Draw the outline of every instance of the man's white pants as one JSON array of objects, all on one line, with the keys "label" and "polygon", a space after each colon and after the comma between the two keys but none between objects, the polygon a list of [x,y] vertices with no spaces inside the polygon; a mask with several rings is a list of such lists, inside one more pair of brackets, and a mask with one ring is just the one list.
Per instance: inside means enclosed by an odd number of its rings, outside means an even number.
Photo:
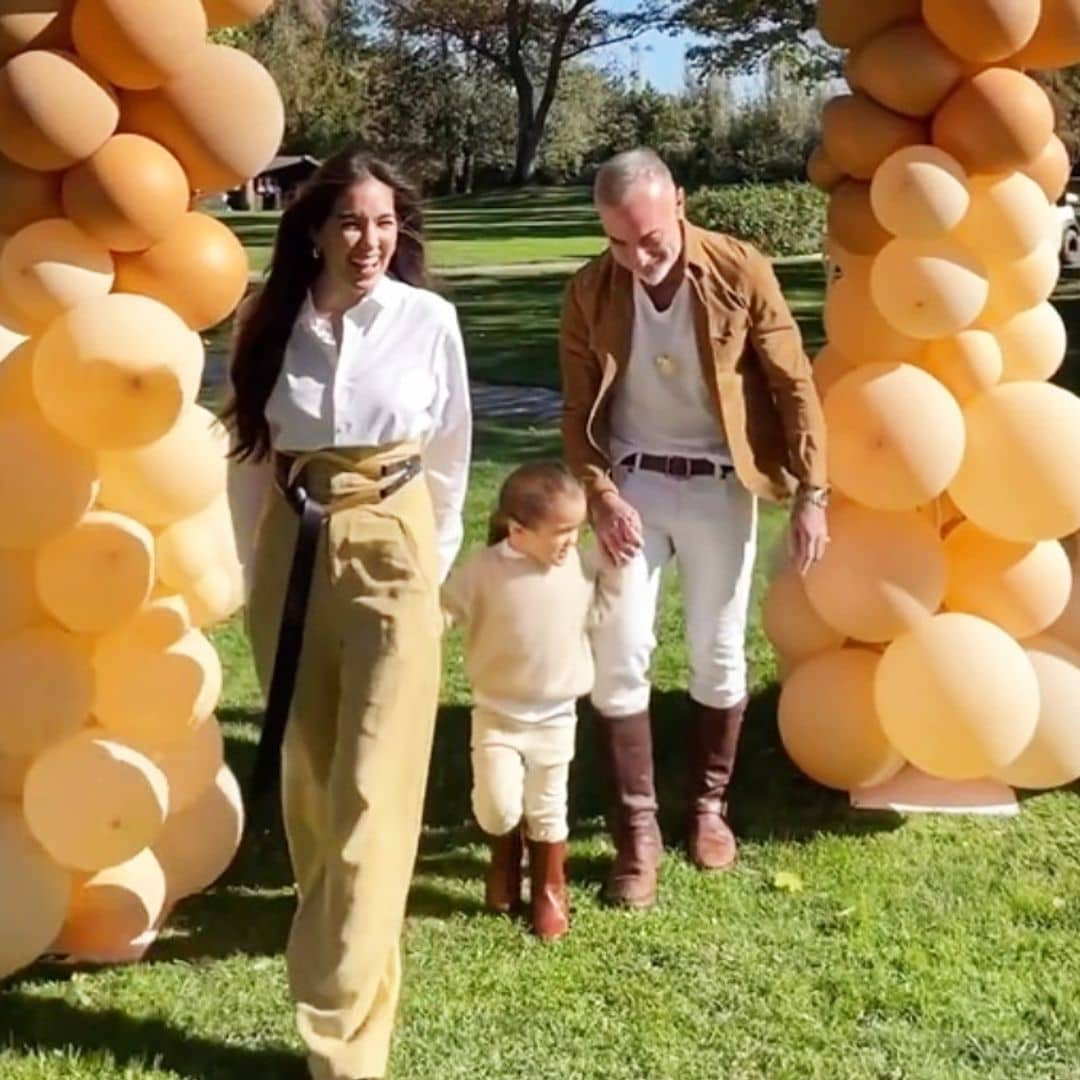
[{"label": "man's white pants", "polygon": [[757,500],[734,475],[677,479],[655,473],[617,468],[615,476],[622,497],[637,510],[642,520],[644,545],[627,570],[615,612],[592,635],[597,674],[591,701],[599,712],[610,717],[629,716],[649,708],[651,657],[656,644],[655,627],[662,571],[672,558],[676,560],[684,601],[691,668],[690,696],[709,708],[728,708],[741,702],[747,694],[745,636],[756,547]]}]

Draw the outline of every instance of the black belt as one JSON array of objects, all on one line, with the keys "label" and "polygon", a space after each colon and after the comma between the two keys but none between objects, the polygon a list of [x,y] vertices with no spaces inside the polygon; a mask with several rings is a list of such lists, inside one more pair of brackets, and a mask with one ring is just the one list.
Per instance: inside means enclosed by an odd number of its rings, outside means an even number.
[{"label": "black belt", "polygon": [[673,478],[684,479],[700,476],[719,476],[722,480],[735,472],[733,466],[716,462],[710,459],[655,455],[644,453],[636,453],[623,458],[618,464],[623,467],[659,473]]},{"label": "black belt", "polygon": [[[288,504],[299,517],[298,534],[289,573],[263,725],[249,788],[249,798],[258,799],[276,786],[280,777],[281,753],[288,716],[294,694],[304,636],[307,610],[322,524],[328,513],[327,508],[311,497],[303,483],[302,473],[290,484],[289,477],[295,458],[285,454],[275,454],[275,481]],[[385,500],[421,474],[421,458],[415,455],[381,468],[381,475],[391,480],[379,490],[379,500]]]}]

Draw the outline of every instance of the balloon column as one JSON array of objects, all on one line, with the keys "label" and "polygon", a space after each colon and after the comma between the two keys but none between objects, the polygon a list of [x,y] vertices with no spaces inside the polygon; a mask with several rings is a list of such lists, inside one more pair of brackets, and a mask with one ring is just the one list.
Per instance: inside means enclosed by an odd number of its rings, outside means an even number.
[{"label": "balloon column", "polygon": [[0,2],[0,560],[0,880],[0,978],[50,951],[85,960],[138,957],[178,899],[207,886],[226,868],[240,839],[242,808],[237,783],[222,760],[222,734],[214,715],[223,680],[219,659],[203,631],[236,611],[242,592],[225,491],[225,436],[210,413],[196,403],[204,359],[200,333],[230,315],[246,288],[248,265],[242,246],[222,223],[194,208],[195,198],[239,186],[276,153],[283,130],[283,107],[270,75],[247,54],[208,41],[208,28],[259,16],[270,0],[44,0]]},{"label": "balloon column", "polygon": [[991,777],[1021,788],[1047,788],[1080,778],[1080,631],[1077,575],[1061,540],[1080,529],[1080,399],[1049,382],[1064,360],[1067,333],[1050,297],[1058,276],[1061,226],[1053,205],[1066,189],[1070,162],[1055,132],[1052,102],[1026,71],[1080,62],[1080,0],[820,0],[819,29],[827,41],[847,51],[845,73],[851,90],[825,105],[822,143],[809,162],[811,179],[830,193],[828,242],[831,266],[825,309],[826,346],[814,365],[828,426],[829,474],[834,489],[828,555],[802,579],[789,568],[773,581],[765,603],[765,626],[780,655],[784,684],[778,713],[782,739],[793,761],[812,778],[841,790],[883,783],[907,764],[951,781]]}]

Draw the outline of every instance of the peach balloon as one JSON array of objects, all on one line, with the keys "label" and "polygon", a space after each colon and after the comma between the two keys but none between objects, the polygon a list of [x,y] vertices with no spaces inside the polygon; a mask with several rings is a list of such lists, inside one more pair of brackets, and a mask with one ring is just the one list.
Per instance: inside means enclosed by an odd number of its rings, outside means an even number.
[{"label": "peach balloon", "polygon": [[136,642],[151,650],[164,649],[182,639],[192,628],[189,609],[182,596],[156,587],[150,598],[129,622],[97,643],[98,649],[119,637],[130,642]]},{"label": "peach balloon", "polygon": [[1063,548],[1056,540],[1028,543],[1013,542],[989,535],[969,521],[957,526],[944,541],[949,576],[944,605],[949,609],[977,615],[994,623],[1016,638],[1027,638],[1044,631],[1058,619],[1066,607],[1072,584],[1071,566]]},{"label": "peach balloon", "polygon": [[886,320],[899,332],[918,339],[931,340],[955,334],[971,326],[986,306],[989,289],[987,272],[979,260],[962,247],[948,240],[895,239],[876,256],[870,275],[870,291],[875,304]]},{"label": "peach balloon", "polygon": [[891,27],[865,44],[850,57],[847,79],[880,104],[897,113],[914,117],[926,117],[932,114],[963,76],[962,64],[920,23],[911,22]]},{"label": "peach balloon", "polygon": [[149,8],[143,0],[77,0],[72,21],[72,35],[79,53],[92,67],[117,86],[134,90],[148,90],[157,87],[183,70],[195,52],[205,44],[208,26],[206,14],[199,0],[158,0]]},{"label": "peach balloon", "polygon": [[937,532],[920,513],[883,513],[851,503],[829,510],[830,543],[825,555],[805,576],[805,590],[813,610],[830,626],[842,636],[869,643],[886,642],[937,611],[945,594],[946,578],[945,556]]},{"label": "peach balloon", "polygon": [[1045,383],[1012,382],[991,389],[969,403],[964,413],[968,440],[961,465],[948,490],[962,513],[986,532],[1014,541],[1034,541],[1061,538],[1080,529],[1080,471],[1075,466],[1080,457],[1080,399],[1059,387]]},{"label": "peach balloon", "polygon": [[0,803],[0,879],[5,883],[0,892],[0,980],[5,978],[31,963],[47,950],[61,928],[68,906],[71,888],[69,875],[52,861],[36,842],[26,826],[17,806]]},{"label": "peach balloon", "polygon": [[814,382],[820,398],[824,400],[832,386],[844,375],[858,366],[832,345],[826,345],[817,355],[813,361],[812,370]]},{"label": "peach balloon", "polygon": [[96,963],[123,962],[129,956],[133,942],[153,928],[163,912],[166,890],[164,873],[157,859],[148,847],[124,862],[102,870],[75,884],[65,922],[52,949],[73,959]]},{"label": "peach balloon", "polygon": [[193,624],[200,629],[210,628],[228,619],[242,607],[245,598],[241,568],[237,565],[233,566],[221,565],[211,568],[189,587],[183,594],[190,610]]},{"label": "peach balloon", "polygon": [[1029,164],[1024,166],[1021,171],[1039,184],[1050,203],[1057,203],[1067,190],[1071,173],[1071,162],[1068,149],[1059,137],[1053,135],[1037,158]]},{"label": "peach balloon", "polygon": [[[105,507],[127,514],[152,526],[165,526],[201,511],[226,489],[227,433],[212,414],[200,406],[192,406],[183,413],[179,420],[164,436],[142,448],[125,452],[103,452],[99,458],[101,481],[100,501]],[[184,462],[184,468],[177,468],[177,462]]]},{"label": "peach balloon", "polygon": [[213,566],[237,559],[228,497],[223,493],[198,514],[174,523],[161,531],[156,538],[156,557],[158,578],[165,584],[180,591],[188,588]]},{"label": "peach balloon", "polygon": [[791,673],[780,695],[778,710],[779,733],[786,752],[799,769],[821,785],[841,791],[882,783],[897,774],[906,763],[886,739],[876,715],[874,701],[874,679],[880,657],[870,651],[843,648],[829,651],[804,661]]},{"label": "peach balloon", "polygon": [[167,779],[169,788],[170,813],[182,812],[194,803],[210,788],[224,762],[224,745],[221,727],[216,717],[210,716],[175,743],[165,748],[149,746],[140,748],[161,768]]},{"label": "peach balloon", "polygon": [[168,434],[195,400],[203,369],[203,346],[175,313],[151,298],[114,294],[79,305],[53,324],[39,342],[34,361],[34,388],[46,418],[80,445],[97,450],[124,450],[147,446]]},{"label": "peach balloon", "polygon": [[940,495],[954,478],[964,454],[964,417],[955,399],[935,378],[911,364],[873,363],[861,365],[839,381],[830,392],[824,406],[829,438],[829,474],[836,487],[855,501],[872,508],[897,511],[915,509]]},{"label": "peach balloon", "polygon": [[[230,189],[258,174],[271,160],[279,147],[284,130],[284,110],[278,89],[269,73],[252,56],[225,45],[207,45],[185,66],[184,71],[157,90],[125,93],[122,103],[122,130],[145,135],[163,144],[179,159],[193,187],[205,195]],[[228,109],[220,107],[222,100],[229,103]]]},{"label": "peach balloon", "polygon": [[910,238],[939,238],[954,229],[968,213],[970,202],[967,177],[960,165],[943,151],[931,146],[915,146],[903,149],[886,159],[876,172],[870,188],[871,205],[877,221],[894,236]]},{"label": "peach balloon", "polygon": [[987,302],[980,319],[980,324],[994,329],[1022,312],[1037,306],[1050,299],[1060,275],[1058,243],[1051,238],[1022,259],[1009,261],[996,261],[988,263],[989,291]]},{"label": "peach balloon", "polygon": [[171,747],[188,735],[211,715],[220,697],[223,677],[220,660],[212,645],[198,630],[192,630],[163,649],[152,647],[141,640],[120,633],[99,643],[94,655],[96,689],[93,712],[100,725],[117,737],[157,748]]},{"label": "peach balloon", "polygon": [[110,89],[91,74],[72,57],[58,52],[35,50],[13,57],[0,70],[0,153],[16,163],[32,169],[56,171],[68,168],[91,156],[115,132],[119,116],[118,104]]},{"label": "peach balloon", "polygon": [[46,621],[46,617],[37,596],[34,584],[34,552],[12,549],[0,549],[0,637]]},{"label": "peach balloon", "polygon": [[71,12],[75,0],[1,0],[0,5],[0,63],[23,51],[34,49],[71,49]]},{"label": "peach balloon", "polygon": [[185,215],[166,236],[143,253],[117,256],[117,291],[148,295],[173,308],[193,330],[206,330],[220,323],[234,311],[247,290],[249,267],[246,252],[234,233],[225,225],[206,214],[193,212]]},{"label": "peach balloon", "polygon": [[104,737],[97,729],[89,729],[50,747],[36,759],[26,778],[22,807],[31,832],[57,863],[70,869],[93,872],[124,862],[158,839],[168,808],[167,784],[163,773],[148,758],[128,746]]},{"label": "peach balloon", "polygon": [[821,0],[817,5],[816,19],[819,32],[828,43],[839,48],[850,49],[873,37],[891,25],[907,20],[920,18],[921,0],[880,0],[870,5],[864,0]]},{"label": "peach balloon", "polygon": [[1080,726],[1076,714],[1076,704],[1080,697],[1080,654],[1049,637],[1037,637],[1023,643],[1038,680],[1040,693],[1040,709],[1035,734],[1018,758],[997,772],[996,778],[1018,789],[1045,790],[1072,783],[1080,777]]},{"label": "peach balloon", "polygon": [[1074,565],[1072,572],[1072,579],[1068,601],[1060,617],[1046,630],[1046,636],[1061,642],[1076,652],[1080,652],[1080,575]]},{"label": "peach balloon", "polygon": [[1031,165],[1040,155],[1054,132],[1054,115],[1052,105],[1044,90],[1033,80],[1021,73],[1007,68],[995,67],[986,70],[963,82],[936,112],[933,124],[933,142],[957,159],[969,173],[1004,173]]},{"label": "peach balloon", "polygon": [[23,789],[26,775],[33,760],[30,756],[17,756],[0,753],[0,808],[4,801],[21,803]]},{"label": "peach balloon", "polygon": [[167,235],[179,222],[187,210],[190,196],[187,179],[177,159],[163,147],[140,135],[120,134],[111,138],[88,160],[64,175],[62,196],[65,213],[86,232],[112,251],[123,252],[142,251]]},{"label": "peach balloon", "polygon": [[1019,259],[1031,253],[1050,238],[1055,230],[1060,234],[1056,216],[1039,184],[1022,173],[1017,172],[1003,175],[973,177],[970,182],[971,200],[970,210],[955,230],[954,238],[989,261],[1006,261]]},{"label": "peach balloon", "polygon": [[0,547],[29,548],[37,546],[75,524],[89,508],[98,490],[94,458],[33,417],[0,417],[0,460],[18,463],[18,467],[0,470]]},{"label": "peach balloon", "polygon": [[807,596],[802,576],[794,566],[789,564],[772,579],[763,599],[762,612],[762,626],[767,637],[781,657],[789,664],[797,665],[812,656],[843,645],[843,635],[826,624],[812,607]]},{"label": "peach balloon", "polygon": [[807,163],[807,178],[816,187],[825,192],[830,192],[845,178],[844,174],[828,157],[823,146],[819,144],[813,148]]},{"label": "peach balloon", "polygon": [[216,28],[245,25],[256,21],[266,13],[274,0],[203,0],[211,28]]},{"label": "peach balloon", "polygon": [[875,707],[889,742],[913,765],[932,776],[955,780],[978,779],[993,773],[1016,759],[1033,737],[1039,713],[1039,683],[1024,649],[1002,630],[988,621],[967,614],[947,613],[930,618],[892,643],[881,658],[875,681]]},{"label": "peach balloon", "polygon": [[[18,315],[8,300],[0,292],[0,383],[7,384],[8,377],[4,370],[5,366],[17,351],[27,344],[30,334],[30,328],[22,317]],[[0,414],[9,411],[12,403],[6,385],[0,385]],[[27,374],[25,355],[21,375]],[[0,252],[6,242],[6,238],[0,237]],[[27,388],[29,383],[23,383],[21,376],[17,381]],[[25,411],[24,406],[20,404],[16,410]],[[30,349],[24,354],[29,355]]]},{"label": "peach balloon", "polygon": [[829,235],[845,250],[855,255],[874,255],[891,240],[891,235],[876,218],[872,206],[870,185],[861,181],[844,180],[831,192],[827,212],[827,223]]},{"label": "peach balloon", "polygon": [[4,198],[0,202],[0,234],[11,236],[30,224],[48,218],[62,217],[60,198],[60,177],[56,174],[30,169],[0,157],[0,188],[4,193]]},{"label": "peach balloon", "polygon": [[1015,62],[1021,66],[1035,70],[1044,70],[1068,67],[1080,61],[1080,0],[1042,0],[1040,21],[1034,35],[1016,55]]},{"label": "peach balloon", "polygon": [[864,268],[857,268],[831,285],[828,291],[824,312],[824,324],[828,343],[857,364],[876,361],[898,361],[913,358],[923,349],[923,343],[898,332],[885,321],[872,301],[869,290],[869,272]]},{"label": "peach balloon", "polygon": [[147,528],[135,520],[107,511],[91,511],[71,530],[51,539],[38,553],[36,564],[37,591],[45,607],[56,620],[75,633],[102,634],[116,628],[133,618],[149,597],[154,578],[154,538]]},{"label": "peach balloon", "polygon": [[114,265],[109,250],[65,218],[43,220],[27,226],[8,240],[0,253],[0,287],[8,300],[31,327],[42,328],[65,311],[87,300],[103,297],[111,290],[114,280]]},{"label": "peach balloon", "polygon": [[913,362],[940,381],[962,405],[973,397],[999,383],[1003,372],[1002,349],[994,335],[986,330],[971,329],[963,331],[956,335],[929,343],[923,353]]},{"label": "peach balloon", "polygon": [[993,333],[999,344],[1003,360],[1002,381],[1046,381],[1054,376],[1064,361],[1067,350],[1067,331],[1063,320],[1054,304],[1048,301],[1025,311],[994,327]]},{"label": "peach balloon", "polygon": [[956,55],[971,63],[988,64],[1008,58],[1031,40],[1039,23],[1041,0],[922,0],[923,17],[929,28],[944,45]]},{"label": "peach balloon", "polygon": [[891,155],[904,147],[927,142],[926,131],[922,123],[909,117],[903,117],[878,104],[866,94],[857,91],[850,95],[840,95],[827,102],[822,113],[823,145],[831,161],[848,175],[856,179],[870,180],[879,165]]},{"label": "peach balloon", "polygon": [[244,813],[240,789],[235,777],[227,766],[222,766],[211,786],[188,808],[169,817],[153,849],[164,870],[167,884],[167,902],[172,903],[207,888],[225,872],[238,850],[243,830]]}]

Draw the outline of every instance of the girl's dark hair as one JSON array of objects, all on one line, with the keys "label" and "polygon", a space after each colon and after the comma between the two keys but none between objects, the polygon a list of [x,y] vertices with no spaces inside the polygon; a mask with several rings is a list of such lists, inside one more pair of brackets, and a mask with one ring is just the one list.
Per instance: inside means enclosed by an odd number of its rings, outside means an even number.
[{"label": "girl's dark hair", "polygon": [[507,477],[500,490],[496,507],[490,519],[488,538],[488,546],[500,543],[509,536],[511,522],[516,522],[526,528],[533,528],[543,520],[550,511],[553,502],[557,497],[583,492],[582,484],[563,464],[556,462],[539,462],[520,466]]},{"label": "girl's dark hair", "polygon": [[331,216],[341,194],[356,183],[373,178],[392,188],[399,233],[389,272],[400,281],[419,287],[427,286],[426,256],[423,235],[422,199],[418,191],[394,166],[362,150],[350,147],[328,158],[299,189],[281,216],[268,277],[239,317],[230,370],[231,397],[222,416],[234,433],[233,456],[239,459],[265,460],[273,447],[264,409],[280,374],[289,337],[307,295],[322,269],[322,257],[315,251],[313,236]]}]

